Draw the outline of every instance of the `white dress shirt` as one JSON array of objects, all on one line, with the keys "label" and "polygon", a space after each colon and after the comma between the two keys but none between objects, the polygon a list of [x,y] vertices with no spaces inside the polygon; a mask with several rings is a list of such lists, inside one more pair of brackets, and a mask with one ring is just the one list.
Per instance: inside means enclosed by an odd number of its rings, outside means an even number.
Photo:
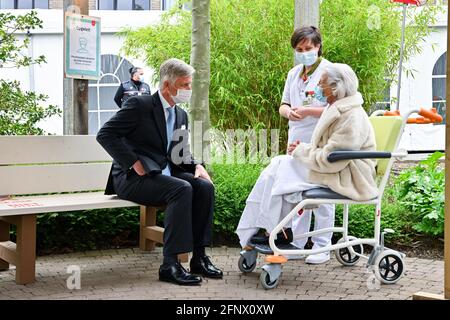
[{"label": "white dress shirt", "polygon": [[176,106],[174,105],[173,107],[169,104],[160,91],[159,89],[158,92],[158,93],[163,106],[166,122],[169,114],[168,108],[173,108]]},{"label": "white dress shirt", "polygon": [[[162,94],[160,90],[158,90],[158,92],[160,99],[161,100],[165,116],[166,123],[169,115],[169,113],[168,109],[170,108],[174,108],[176,106],[170,106],[170,105],[167,101]],[[162,170],[162,174],[164,175],[171,176],[171,173],[170,169],[169,164]]]}]

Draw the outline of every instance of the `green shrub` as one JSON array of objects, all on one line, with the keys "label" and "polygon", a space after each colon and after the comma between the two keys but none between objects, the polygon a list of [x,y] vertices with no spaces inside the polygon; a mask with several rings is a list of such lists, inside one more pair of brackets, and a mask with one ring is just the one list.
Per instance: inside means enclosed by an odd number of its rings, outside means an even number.
[{"label": "green shrub", "polygon": [[0,78],[0,135],[41,135],[46,132],[37,126],[39,122],[49,117],[56,115],[60,115],[61,113],[57,106],[52,105],[46,106],[41,105],[47,100],[48,96],[43,94],[39,94],[29,91],[24,92],[20,88],[19,82],[15,81],[6,81]]},{"label": "green shrub", "polygon": [[135,246],[138,244],[139,226],[139,208],[116,208],[112,209],[86,210],[79,212],[51,213],[39,215],[37,222],[37,245],[38,251],[42,254],[53,252],[65,252],[90,250],[120,246]]},{"label": "green shrub", "polygon": [[216,194],[214,229],[215,232],[221,232],[230,235],[235,231],[245,206],[245,202],[256,181],[264,167],[261,165],[242,164],[244,165],[213,165],[214,174],[213,179],[214,179]]},{"label": "green shrub", "polygon": [[[401,37],[401,11],[399,4],[383,0],[323,0],[320,7],[321,21],[321,31],[323,35],[324,56],[331,61],[345,63],[353,68],[359,79],[359,90],[362,94],[365,102],[363,107],[367,110],[382,99],[383,91],[391,85],[391,81],[397,78]],[[405,38],[405,60],[412,56],[421,52],[423,43],[432,31],[428,26],[436,22],[437,13],[441,9],[436,6],[427,6],[419,9],[412,7],[408,10],[408,21]],[[409,75],[415,70],[404,69]]]},{"label": "green shrub", "polygon": [[444,208],[445,198],[444,194],[445,184],[445,174],[444,169],[438,166],[439,160],[445,155],[440,152],[436,152],[416,166],[408,169],[400,174],[396,183],[398,186],[398,198],[403,206],[418,216],[420,220],[413,226],[416,230],[422,233],[435,236],[437,235],[441,236],[444,232]]},{"label": "green shrub", "polygon": [[[396,196],[395,187],[391,185],[385,190],[381,210],[381,231],[386,228],[390,228],[394,230],[395,234],[390,234],[386,239],[386,243],[409,243],[414,237],[416,232],[412,226],[418,221],[418,217],[404,206],[400,205],[396,200]],[[352,205],[349,209],[349,235],[361,238],[370,238],[374,237],[374,225],[376,205]],[[342,216],[343,206],[340,205],[336,207],[336,225],[342,225]],[[335,234],[334,236],[338,239],[342,236]]]},{"label": "green shrub", "polygon": [[[43,94],[37,94],[33,92],[20,90],[20,82],[0,79],[0,135],[33,135],[44,134],[44,131],[38,127],[38,123],[46,118],[62,113],[55,105],[43,106],[48,96]],[[45,56],[40,56],[36,58],[24,54],[30,42],[30,38],[17,36],[19,32],[24,32],[38,28],[42,28],[42,22],[38,17],[36,11],[32,11],[23,15],[14,15],[10,13],[0,13],[0,69],[5,67],[14,68],[26,67],[35,64],[45,63]]]}]

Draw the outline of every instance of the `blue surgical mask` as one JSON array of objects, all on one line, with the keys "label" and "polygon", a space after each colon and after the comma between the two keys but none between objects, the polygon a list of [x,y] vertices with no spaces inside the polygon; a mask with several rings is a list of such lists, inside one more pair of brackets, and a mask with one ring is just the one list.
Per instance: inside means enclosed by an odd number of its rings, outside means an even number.
[{"label": "blue surgical mask", "polygon": [[320,102],[325,103],[327,103],[327,97],[323,95],[323,91],[321,87],[320,86],[316,86],[314,91],[315,99]]},{"label": "blue surgical mask", "polygon": [[297,63],[302,64],[306,66],[310,66],[314,64],[318,59],[318,53],[316,50],[312,50],[307,52],[301,53],[297,51],[295,51],[295,59]]}]

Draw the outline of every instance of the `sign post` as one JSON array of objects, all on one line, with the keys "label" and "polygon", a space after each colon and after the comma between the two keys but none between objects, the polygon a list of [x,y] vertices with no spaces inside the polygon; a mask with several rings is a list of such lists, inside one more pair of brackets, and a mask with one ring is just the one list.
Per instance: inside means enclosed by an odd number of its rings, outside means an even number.
[{"label": "sign post", "polygon": [[64,66],[63,85],[63,131],[64,135],[88,135],[88,79],[97,79],[100,75],[100,71],[99,67],[100,63],[100,19],[89,16],[89,0],[64,0],[63,5],[64,41],[63,62]]}]

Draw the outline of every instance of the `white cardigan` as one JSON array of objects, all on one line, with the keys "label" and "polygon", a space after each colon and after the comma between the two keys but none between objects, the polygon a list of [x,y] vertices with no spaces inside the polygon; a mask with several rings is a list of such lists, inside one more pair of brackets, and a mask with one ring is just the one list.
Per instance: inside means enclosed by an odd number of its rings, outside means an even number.
[{"label": "white cardigan", "polygon": [[347,150],[376,151],[376,145],[374,132],[368,117],[362,106],[363,100],[361,94],[358,94],[341,99],[325,109],[315,129],[310,144],[302,143],[293,151],[293,157],[310,169],[309,182],[328,186],[332,190],[354,200],[361,201],[375,198],[378,194],[378,189],[375,182],[375,161],[368,159],[343,160],[332,163],[328,162],[327,157],[330,152],[337,150]]}]

